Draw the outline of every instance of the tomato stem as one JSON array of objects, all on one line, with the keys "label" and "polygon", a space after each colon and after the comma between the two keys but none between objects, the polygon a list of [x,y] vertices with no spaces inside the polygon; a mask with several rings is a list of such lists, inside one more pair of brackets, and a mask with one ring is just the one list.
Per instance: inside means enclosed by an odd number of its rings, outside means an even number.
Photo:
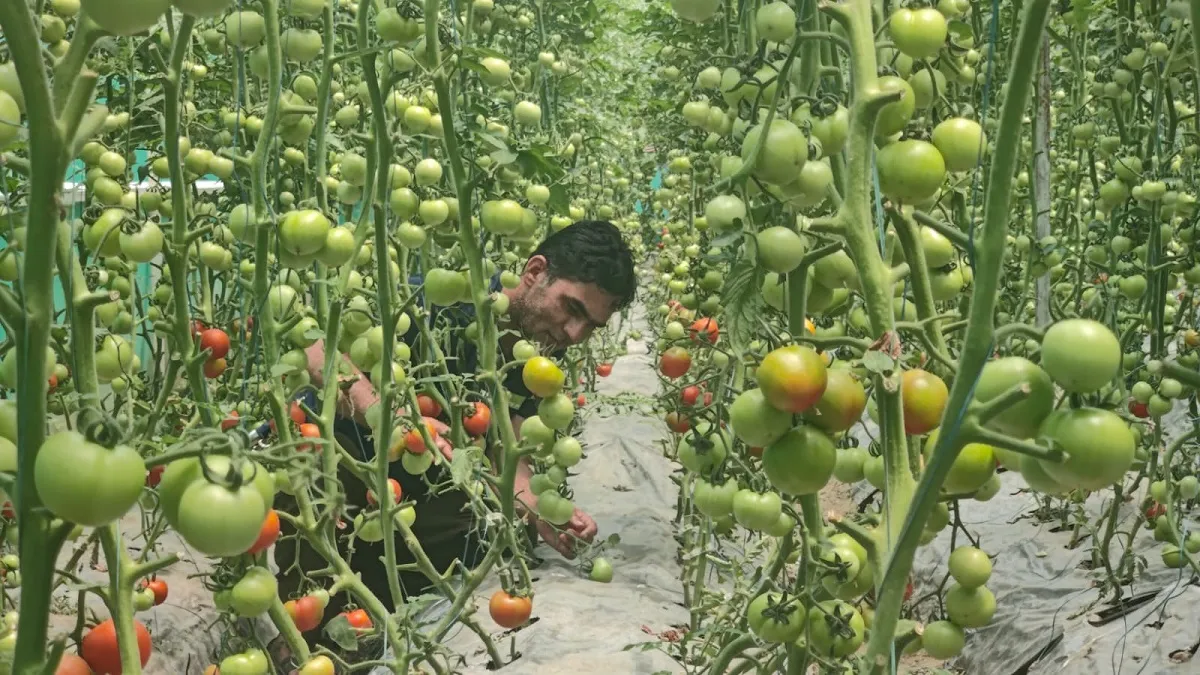
[{"label": "tomato stem", "polygon": [[[865,672],[882,672],[884,660],[893,655],[891,642],[917,545],[936,501],[941,485],[961,449],[961,440],[956,438],[955,429],[970,402],[977,378],[992,352],[996,293],[977,293],[972,299],[959,370],[950,391],[937,444],[909,508],[906,500],[903,523],[899,538],[890,549],[886,570],[878,587],[879,599],[864,666]],[[1002,272],[1012,184],[1019,151],[1023,115],[1030,99],[1035,66],[1048,17],[1049,0],[1031,0],[1026,5],[1019,32],[1012,49],[1013,62],[1001,113],[999,129],[987,179],[984,222],[976,242],[975,284],[977,288],[998,288]]]}]

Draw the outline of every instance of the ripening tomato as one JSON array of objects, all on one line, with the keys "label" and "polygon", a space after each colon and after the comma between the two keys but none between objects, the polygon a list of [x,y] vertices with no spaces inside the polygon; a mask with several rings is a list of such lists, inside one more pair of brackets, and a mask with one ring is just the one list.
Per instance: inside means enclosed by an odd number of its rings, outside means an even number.
[{"label": "ripening tomato", "polygon": [[[426,452],[427,448],[424,438],[419,429],[414,428],[405,432],[404,437],[405,448],[412,454],[422,454]],[[435,427],[428,419],[422,419],[430,438],[436,442],[437,434]]]},{"label": "ripening tomato", "polygon": [[489,611],[492,618],[501,627],[509,629],[515,628],[525,623],[529,619],[532,609],[532,601],[531,597],[513,596],[503,590],[498,590],[491,597],[489,603]]},{"label": "ripening tomato", "polygon": [[298,672],[298,675],[334,675],[335,671],[335,667],[333,661],[327,656],[323,655],[319,655],[314,657],[304,664]]},{"label": "ripening tomato", "polygon": [[522,370],[522,380],[526,387],[536,396],[544,398],[552,396],[561,392],[565,379],[565,374],[551,359],[541,356],[535,356],[526,362]]},{"label": "ripening tomato", "polygon": [[685,433],[690,429],[691,425],[690,418],[677,412],[668,412],[665,419],[669,429],[676,433]]},{"label": "ripening tomato", "polygon": [[240,415],[236,409],[232,409],[220,423],[220,427],[223,431],[227,431],[231,429],[236,428],[239,423],[239,419]]},{"label": "ripening tomato", "polygon": [[324,607],[315,595],[307,595],[297,599],[285,602],[284,606],[299,631],[303,633],[313,630],[319,626],[324,612]]},{"label": "ripening tomato", "polygon": [[837,450],[832,440],[823,432],[813,426],[806,425],[794,428],[766,447],[762,454],[762,469],[771,485],[782,492],[793,495],[815,494],[828,482],[837,463]]},{"label": "ripening tomato", "polygon": [[219,328],[208,328],[200,333],[199,343],[199,347],[201,351],[206,349],[211,350],[210,360],[221,359],[225,357],[230,350],[230,341],[229,337],[225,331]]},{"label": "ripening tomato", "polygon": [[[80,654],[92,670],[99,675],[110,674],[118,674],[122,673],[120,654],[118,649],[115,625],[112,619],[108,619],[91,629],[83,638],[80,645]],[[135,620],[134,625],[141,665],[145,666],[151,654],[151,643],[150,634],[142,623]]]},{"label": "ripening tomato", "polygon": [[227,361],[223,358],[217,358],[206,361],[203,367],[204,376],[210,379],[214,379],[221,376],[225,371],[227,367]]},{"label": "ripening tomato", "polygon": [[145,587],[151,590],[154,595],[154,605],[161,605],[168,598],[168,586],[165,580],[154,578],[149,580],[145,583]]},{"label": "ripening tomato", "polygon": [[937,427],[940,423],[949,393],[945,382],[930,372],[920,369],[909,369],[902,374],[901,389],[905,432],[910,435],[918,435],[926,433]]},{"label": "ripening tomato", "polygon": [[471,407],[464,416],[463,423],[464,429],[472,436],[481,436],[485,434],[490,427],[491,417],[491,412],[486,403],[479,401],[473,403]]},{"label": "ripening tomato", "polygon": [[671,347],[662,353],[660,360],[660,370],[662,374],[671,379],[676,379],[682,376],[689,370],[691,363],[691,357],[687,350],[681,347]]},{"label": "ripening tomato", "polygon": [[426,394],[419,394],[416,396],[419,411],[422,417],[436,418],[440,416],[442,411],[440,407],[434,398]]},{"label": "ripening tomato", "polygon": [[280,534],[280,522],[278,514],[274,509],[269,509],[262,523],[257,539],[247,551],[247,553],[253,555],[268,549],[276,542]]},{"label": "ripening tomato", "polygon": [[771,405],[784,412],[802,413],[819,401],[827,386],[827,369],[824,359],[813,349],[796,345],[777,348],[765,356],[756,373],[757,382],[766,399]]},{"label": "ripening tomato", "polygon": [[355,609],[343,613],[350,626],[360,631],[364,631],[373,628],[373,624],[368,613],[363,609]]},{"label": "ripening tomato", "polygon": [[[397,479],[389,478],[388,481],[389,488],[393,496],[393,503],[399,503],[402,495],[402,489]],[[378,502],[376,494],[373,490],[367,490],[367,501],[369,505],[373,506],[377,505]]]},{"label": "ripening tomato", "polygon": [[689,328],[689,333],[693,341],[699,342],[703,341],[709,344],[715,344],[719,337],[719,328],[715,319],[709,318],[701,318],[694,321]]},{"label": "ripening tomato", "polygon": [[690,385],[681,390],[681,401],[683,405],[689,407],[694,405],[700,396],[700,388],[694,385]]},{"label": "ripening tomato", "polygon": [[827,372],[827,381],[825,390],[816,404],[804,413],[804,418],[829,433],[840,433],[848,430],[860,420],[867,403],[865,388],[850,370],[839,368],[829,368]]},{"label": "ripening tomato", "polygon": [[80,656],[73,654],[63,654],[63,655],[53,675],[92,675],[92,671],[87,662]]}]

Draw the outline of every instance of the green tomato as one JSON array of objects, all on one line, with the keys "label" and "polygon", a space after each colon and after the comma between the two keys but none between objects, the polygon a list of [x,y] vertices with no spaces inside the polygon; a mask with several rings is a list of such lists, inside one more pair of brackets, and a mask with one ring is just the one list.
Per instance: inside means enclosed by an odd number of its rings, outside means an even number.
[{"label": "green tomato", "polygon": [[270,607],[277,595],[277,584],[275,576],[265,568],[256,566],[249,569],[231,590],[230,607],[235,613],[244,618],[250,618],[258,616],[266,612]]},{"label": "green tomato", "polygon": [[606,558],[598,557],[591,562],[591,567],[589,573],[589,579],[601,583],[610,583],[613,577],[613,569],[611,564]]}]

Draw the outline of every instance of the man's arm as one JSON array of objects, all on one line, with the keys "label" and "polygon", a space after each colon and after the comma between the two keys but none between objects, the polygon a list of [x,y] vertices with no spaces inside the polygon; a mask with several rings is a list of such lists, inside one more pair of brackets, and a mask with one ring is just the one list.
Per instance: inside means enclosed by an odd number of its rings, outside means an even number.
[{"label": "man's arm", "polygon": [[[342,368],[338,368],[339,386],[337,405],[338,416],[351,419],[365,426],[367,422],[365,412],[380,399],[373,386],[353,364],[346,355],[342,355],[344,363],[352,372],[348,375],[342,375]],[[323,378],[325,363],[325,353],[323,340],[319,340],[306,350],[310,378],[314,386],[322,389],[325,383]]]}]

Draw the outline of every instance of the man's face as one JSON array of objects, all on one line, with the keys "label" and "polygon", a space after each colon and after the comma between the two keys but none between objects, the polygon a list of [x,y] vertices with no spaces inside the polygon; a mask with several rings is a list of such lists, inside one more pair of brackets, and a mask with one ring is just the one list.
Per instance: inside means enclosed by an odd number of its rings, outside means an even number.
[{"label": "man's face", "polygon": [[519,286],[510,292],[510,316],[523,336],[555,351],[586,341],[596,329],[604,326],[615,309],[615,298],[595,285],[562,279],[550,279],[544,258],[537,256],[528,261]]}]

